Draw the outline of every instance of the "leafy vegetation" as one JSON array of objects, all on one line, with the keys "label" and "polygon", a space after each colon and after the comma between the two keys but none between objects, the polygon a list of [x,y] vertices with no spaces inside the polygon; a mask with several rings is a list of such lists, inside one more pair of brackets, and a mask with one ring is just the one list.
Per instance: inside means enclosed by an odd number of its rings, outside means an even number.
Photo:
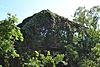
[{"label": "leafy vegetation", "polygon": [[[17,22],[17,18],[14,16],[10,14],[8,14],[8,18],[4,20],[0,21],[0,65],[2,65],[4,67],[100,67],[100,31],[98,25],[98,24],[100,17],[100,7],[98,6],[94,6],[93,8],[87,9],[84,7],[79,7],[76,11],[73,18],[73,21],[69,21],[69,20],[54,13],[48,10],[44,10],[24,20],[23,23],[19,24],[18,27],[14,24]],[[23,40],[23,36],[24,38],[24,42]],[[21,33],[22,31],[23,35]],[[16,66],[15,64],[16,62]]]},{"label": "leafy vegetation", "polygon": [[[77,37],[76,36],[80,39],[77,39],[77,43],[78,41],[77,46],[77,50],[79,54],[80,57],[79,57],[81,61],[78,62],[80,63],[79,66],[82,67],[80,66],[85,67],[99,67],[100,63],[98,63],[96,59],[100,58],[98,57],[100,56],[96,56],[98,52],[98,51],[100,48],[99,47],[97,49],[97,46],[99,46],[100,43],[100,30],[96,27],[99,25],[97,25],[100,15],[99,16],[100,12],[100,7],[98,6],[96,6],[94,7],[89,10],[88,10],[83,7],[79,7],[76,11],[74,16],[74,18],[75,16],[74,21],[82,25],[84,25],[84,28],[80,30],[82,31],[77,32],[78,35],[74,36]],[[97,51],[95,50],[98,49]]]},{"label": "leafy vegetation", "polygon": [[63,62],[64,54],[57,54],[57,56],[53,57],[48,50],[46,55],[42,54],[39,54],[36,50],[35,52],[35,56],[31,57],[29,57],[27,61],[29,62],[25,62],[24,65],[24,66],[31,67],[56,67],[56,65],[60,62],[64,63],[66,66],[67,64],[64,60]]},{"label": "leafy vegetation", "polygon": [[9,66],[9,62],[8,62],[10,58],[20,57],[18,56],[20,55],[16,53],[16,49],[14,47],[14,43],[16,40],[20,40],[23,41],[23,37],[20,31],[20,27],[19,29],[14,23],[18,22],[17,21],[17,19],[14,15],[8,14],[8,15],[7,19],[0,21],[0,60],[1,62],[0,63],[5,67]]}]

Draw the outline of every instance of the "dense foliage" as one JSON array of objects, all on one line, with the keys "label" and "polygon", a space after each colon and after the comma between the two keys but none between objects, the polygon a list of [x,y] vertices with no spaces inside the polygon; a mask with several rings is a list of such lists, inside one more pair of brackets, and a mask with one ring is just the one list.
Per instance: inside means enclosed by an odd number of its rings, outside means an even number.
[{"label": "dense foliage", "polygon": [[7,19],[0,21],[0,65],[1,63],[4,67],[8,67],[9,66],[9,62],[8,62],[10,58],[20,57],[18,56],[20,55],[16,53],[16,49],[14,47],[14,43],[16,40],[20,40],[23,41],[23,37],[20,31],[20,27],[19,29],[15,24],[17,21],[17,19],[14,15],[8,14]]},{"label": "dense foliage", "polygon": [[[25,19],[22,23],[18,25],[19,27],[18,27],[13,23],[15,23],[17,19],[16,17],[9,14],[7,19],[0,21],[0,63],[2,65],[5,67],[100,67],[100,27],[99,29],[98,24],[100,17],[100,8],[99,6],[95,6],[95,7],[88,9],[87,9],[84,7],[79,7],[76,11],[73,18],[73,21],[69,21],[68,19],[51,12],[52,11],[46,10],[44,10],[40,12],[35,14],[32,16]],[[20,28],[21,28],[21,33],[20,31]],[[23,33],[23,36],[22,38],[22,35]],[[23,39],[24,36],[24,42]]]},{"label": "dense foliage", "polygon": [[75,32],[78,34],[74,36],[75,40],[76,45],[75,43],[76,51],[78,52],[79,58],[77,59],[79,59],[77,63],[79,64],[79,67],[100,67],[100,62],[99,64],[100,60],[100,57],[98,53],[100,53],[99,51],[100,49],[99,47],[100,43],[100,31],[98,27],[97,28],[98,24],[97,24],[100,17],[100,7],[96,6],[94,7],[89,10],[88,10],[83,7],[79,7],[76,11],[74,15],[75,19],[74,17],[74,21],[82,25],[84,25],[84,28],[82,29],[78,32]]},{"label": "dense foliage", "polygon": [[[40,54],[36,51],[35,50],[35,55],[31,57],[28,58],[27,61],[25,59],[23,66],[32,67],[30,66],[35,67],[56,67],[56,65],[60,62],[61,62],[66,65],[68,64],[64,61],[63,62],[64,54],[57,54],[54,58],[50,53],[50,51],[45,51],[48,53],[46,55],[42,54]],[[26,62],[25,63],[25,61],[26,61]]]}]

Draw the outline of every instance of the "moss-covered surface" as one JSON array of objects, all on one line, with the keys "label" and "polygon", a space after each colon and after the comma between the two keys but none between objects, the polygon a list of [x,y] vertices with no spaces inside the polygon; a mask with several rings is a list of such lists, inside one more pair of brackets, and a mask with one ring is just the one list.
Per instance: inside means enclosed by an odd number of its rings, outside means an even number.
[{"label": "moss-covered surface", "polygon": [[[22,23],[18,25],[21,29],[22,32],[24,36],[24,42],[22,44],[23,47],[21,48],[26,49],[32,50],[45,49],[55,49],[56,51],[56,47],[58,49],[62,47],[66,44],[70,43],[71,39],[72,39],[71,34],[72,36],[72,31],[73,27],[74,29],[78,27],[79,27],[79,25],[75,23],[68,20],[68,19],[58,15],[54,13],[49,10],[42,10],[41,12],[37,13],[32,16],[28,17],[29,18],[24,19]],[[69,35],[70,37],[67,36]]]}]

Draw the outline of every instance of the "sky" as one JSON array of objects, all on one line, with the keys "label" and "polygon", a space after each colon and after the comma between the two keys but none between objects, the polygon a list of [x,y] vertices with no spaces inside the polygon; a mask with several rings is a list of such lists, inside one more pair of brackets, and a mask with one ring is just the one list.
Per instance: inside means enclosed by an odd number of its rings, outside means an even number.
[{"label": "sky", "polygon": [[80,6],[82,7],[91,8],[91,7],[99,5],[100,7],[100,0],[0,0],[0,20],[2,20],[6,18],[7,14],[7,13],[16,14],[18,19],[19,24],[21,21],[22,23],[22,20],[36,13],[42,11],[40,10],[48,9],[55,13],[57,13],[57,14],[65,17],[71,19],[74,14],[75,10]]}]

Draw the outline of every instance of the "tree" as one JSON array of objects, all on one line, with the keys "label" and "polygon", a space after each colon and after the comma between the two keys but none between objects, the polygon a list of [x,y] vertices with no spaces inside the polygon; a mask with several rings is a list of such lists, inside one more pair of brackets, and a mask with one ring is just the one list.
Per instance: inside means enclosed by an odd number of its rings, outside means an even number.
[{"label": "tree", "polygon": [[[70,49],[69,51],[68,49],[69,47],[69,45],[66,45],[66,48],[68,51],[70,56],[72,56],[72,57],[68,59],[72,59],[72,61],[70,60],[68,61],[73,63],[76,62],[79,67],[99,67],[100,65],[100,61],[99,57],[100,59],[99,53],[100,47],[99,49],[100,39],[100,31],[97,27],[98,21],[100,17],[100,8],[99,6],[95,6],[92,8],[89,9],[91,10],[88,10],[84,7],[79,7],[76,11],[74,15],[74,17],[73,21],[83,26],[80,27],[82,28],[77,29],[77,30],[73,35],[73,44],[70,44]],[[78,54],[78,58],[76,60],[75,58]],[[76,52],[76,53],[72,53],[72,51]],[[74,65],[69,64],[72,66]],[[75,55],[74,57],[73,55],[73,54]]]},{"label": "tree", "polygon": [[0,21],[0,64],[1,64],[5,67],[9,66],[9,62],[8,62],[10,58],[20,57],[18,56],[20,55],[16,53],[16,49],[14,47],[14,43],[16,40],[20,40],[23,41],[23,37],[21,33],[20,28],[15,25],[15,24],[17,21],[17,20],[16,16],[12,15],[9,13],[8,14],[7,19],[3,20]]}]

